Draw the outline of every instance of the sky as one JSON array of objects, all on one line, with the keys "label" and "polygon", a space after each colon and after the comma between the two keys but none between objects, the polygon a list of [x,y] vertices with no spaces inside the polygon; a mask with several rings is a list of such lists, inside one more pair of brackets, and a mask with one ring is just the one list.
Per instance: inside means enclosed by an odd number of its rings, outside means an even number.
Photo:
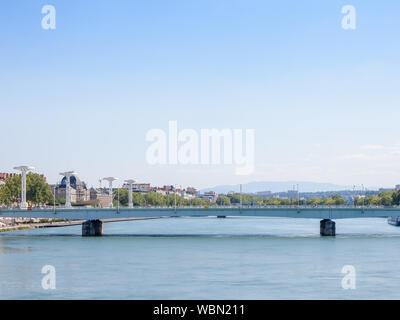
[{"label": "sky", "polygon": [[[60,179],[59,172],[74,170],[90,185],[98,186],[98,179],[107,176],[119,177],[119,184],[125,179],[132,178],[155,185],[173,184],[203,188],[216,185],[245,183],[253,181],[285,181],[289,180],[327,182],[344,185],[361,185],[377,187],[390,187],[400,183],[400,80],[400,2],[396,0],[301,1],[233,0],[148,0],[144,1],[64,0],[3,0],[0,5],[0,172],[13,172],[13,166],[32,165],[52,183]],[[234,165],[175,164],[151,165],[145,157],[150,144],[145,135],[152,129],[168,130],[169,121],[177,121],[178,130],[191,129],[199,133],[203,129],[253,129],[255,137],[254,152],[254,170],[248,175],[236,175]],[[53,5],[56,10],[56,30],[42,29],[43,5]],[[356,10],[356,29],[342,29],[342,7],[351,4]]]}]

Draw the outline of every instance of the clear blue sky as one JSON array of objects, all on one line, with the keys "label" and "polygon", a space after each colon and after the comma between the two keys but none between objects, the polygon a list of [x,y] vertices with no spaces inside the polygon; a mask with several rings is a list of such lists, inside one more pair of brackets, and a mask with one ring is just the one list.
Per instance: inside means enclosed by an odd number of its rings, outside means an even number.
[{"label": "clear blue sky", "polygon": [[[180,184],[200,187],[260,180],[297,180],[320,181],[349,185],[390,186],[400,182],[400,2],[396,0],[319,1],[215,0],[69,1],[3,0],[0,5],[0,87],[1,145],[0,172],[10,172],[15,165],[33,165],[53,183],[61,171],[76,170],[88,184],[96,184],[99,177],[116,176],[121,179],[134,178],[154,184]],[[256,171],[250,176],[236,176],[232,167],[171,165],[154,167],[145,162],[145,151],[149,144],[145,139],[146,132],[154,127],[167,130],[168,120],[177,120],[180,129],[187,128],[253,128],[256,135]],[[357,16],[357,30],[345,30],[341,28],[342,6],[355,5]],[[56,9],[56,30],[41,29],[42,5],[53,4]]]}]

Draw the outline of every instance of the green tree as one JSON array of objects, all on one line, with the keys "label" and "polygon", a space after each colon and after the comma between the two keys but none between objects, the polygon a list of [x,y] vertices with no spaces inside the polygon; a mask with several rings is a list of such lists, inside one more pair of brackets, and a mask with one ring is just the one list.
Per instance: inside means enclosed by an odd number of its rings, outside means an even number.
[{"label": "green tree", "polygon": [[332,199],[335,205],[342,205],[346,203],[346,200],[337,194],[334,194],[332,197]]},{"label": "green tree", "polygon": [[279,203],[280,205],[284,205],[286,206],[291,204],[291,199],[279,199]]},{"label": "green tree", "polygon": [[381,196],[381,205],[388,206],[392,205],[392,203],[393,199],[391,194],[385,193]]},{"label": "green tree", "polygon": [[327,205],[333,205],[335,204],[335,200],[331,198],[322,198],[324,199],[320,199],[322,200],[322,204]]},{"label": "green tree", "polygon": [[145,204],[145,200],[144,195],[138,192],[133,192],[132,197],[133,205],[136,206],[143,206]]},{"label": "green tree", "polygon": [[392,195],[392,204],[395,205],[399,205],[400,203],[400,190],[397,190],[393,192]]},{"label": "green tree", "polygon": [[318,198],[311,198],[313,199],[308,199],[307,202],[308,205],[319,205],[323,204],[323,200]]},{"label": "green tree", "polygon": [[145,195],[144,197],[147,204],[155,206],[164,206],[166,205],[166,201],[165,196],[162,195],[162,194],[154,192],[150,192],[146,194]]},{"label": "green tree", "polygon": [[229,197],[225,196],[219,196],[217,199],[216,203],[219,205],[224,206],[229,206],[231,204],[230,199]]},{"label": "green tree", "polygon": [[380,205],[381,203],[381,198],[377,195],[370,195],[372,196],[367,196],[365,199],[365,204],[368,205]]},{"label": "green tree", "polygon": [[[26,179],[27,191],[26,195],[27,201],[36,204],[48,204],[53,202],[53,194],[50,186],[46,181],[44,177],[38,174],[30,172],[27,175]],[[21,175],[17,175],[5,181],[7,182],[5,184],[0,190],[0,202],[7,205],[21,201]]]},{"label": "green tree", "polygon": [[119,194],[119,205],[122,206],[128,206],[129,200],[129,192],[128,190],[123,188],[119,188],[119,189],[114,191],[114,199],[113,203],[114,205],[118,205],[118,192]]},{"label": "green tree", "polygon": [[189,205],[194,206],[207,206],[205,205],[209,206],[211,204],[208,199],[194,198],[189,200]]}]

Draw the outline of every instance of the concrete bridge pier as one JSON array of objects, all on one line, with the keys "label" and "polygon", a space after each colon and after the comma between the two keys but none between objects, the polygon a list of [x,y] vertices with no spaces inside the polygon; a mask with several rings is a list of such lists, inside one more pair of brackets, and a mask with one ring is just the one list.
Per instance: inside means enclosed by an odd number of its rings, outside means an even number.
[{"label": "concrete bridge pier", "polygon": [[335,222],[329,219],[324,219],[320,221],[320,235],[323,236],[334,236],[336,235],[336,231]]},{"label": "concrete bridge pier", "polygon": [[86,220],[82,225],[82,236],[102,236],[103,234],[103,222],[100,220]]}]

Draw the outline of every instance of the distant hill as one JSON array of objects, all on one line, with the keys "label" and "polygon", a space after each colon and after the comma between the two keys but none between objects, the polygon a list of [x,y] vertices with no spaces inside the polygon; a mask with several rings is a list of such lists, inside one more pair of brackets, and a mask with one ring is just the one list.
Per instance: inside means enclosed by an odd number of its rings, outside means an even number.
[{"label": "distant hill", "polygon": [[[263,191],[280,192],[285,192],[289,190],[293,190],[293,186],[299,185],[299,192],[310,192],[329,191],[346,190],[350,190],[353,188],[349,186],[338,185],[330,183],[309,182],[299,181],[261,181],[259,182],[253,182],[242,184],[242,188],[243,192],[247,193],[251,193]],[[240,188],[240,185],[220,185],[210,188],[206,188],[201,190],[201,192],[212,191],[219,193],[227,193],[231,191],[239,192]]]}]

